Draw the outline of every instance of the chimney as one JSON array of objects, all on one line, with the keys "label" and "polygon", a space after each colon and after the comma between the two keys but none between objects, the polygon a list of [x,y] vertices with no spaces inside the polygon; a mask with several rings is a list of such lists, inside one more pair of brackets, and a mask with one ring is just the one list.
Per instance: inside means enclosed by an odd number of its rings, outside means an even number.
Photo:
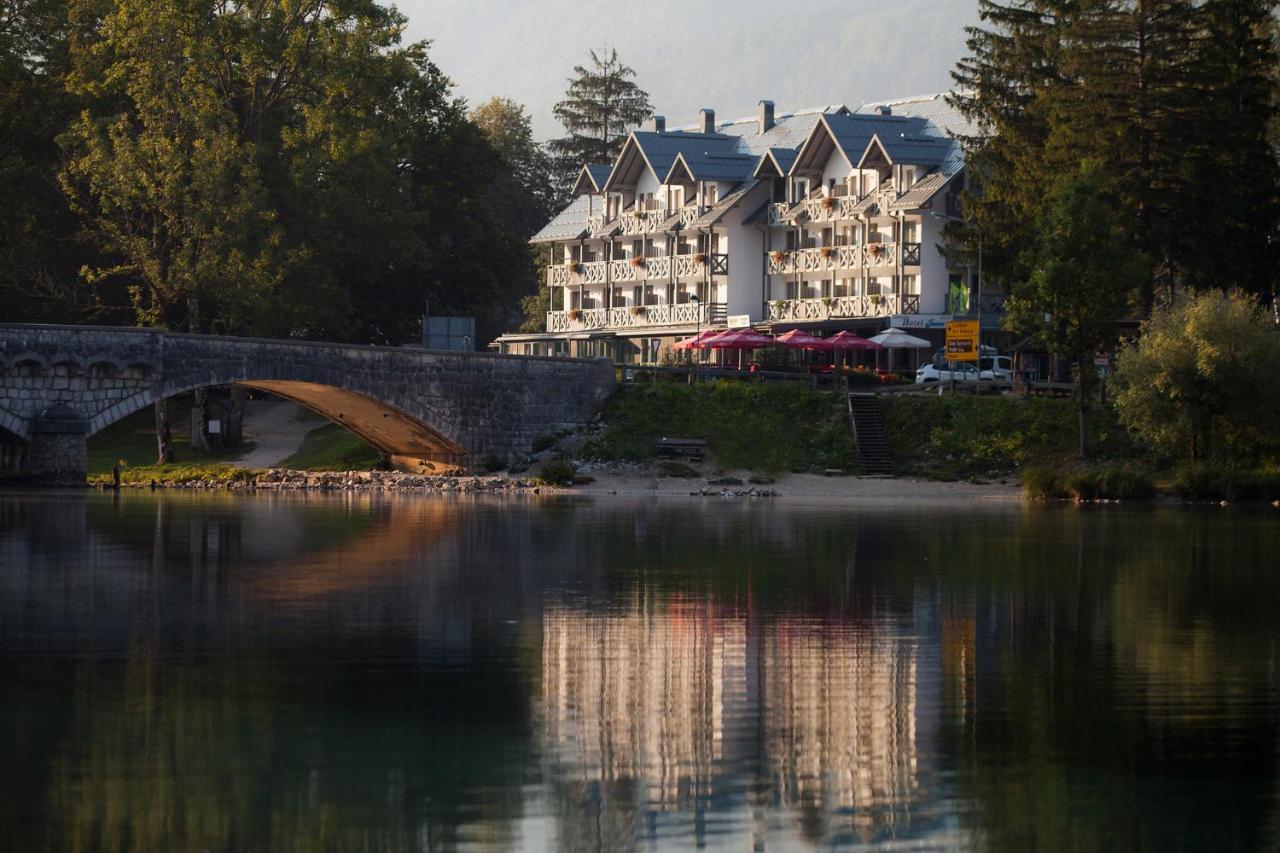
[{"label": "chimney", "polygon": [[759,125],[760,133],[765,133],[775,126],[775,106],[773,101],[769,100],[761,100],[759,103]]},{"label": "chimney", "polygon": [[892,109],[891,105],[885,104],[877,107],[877,111],[880,115],[885,116],[892,115]]},{"label": "chimney", "polygon": [[715,111],[710,108],[703,108],[701,111],[701,132],[705,134],[712,134],[716,132]]},{"label": "chimney", "polygon": [[660,133],[665,132],[666,128],[665,116],[654,114],[651,118],[651,130]]}]

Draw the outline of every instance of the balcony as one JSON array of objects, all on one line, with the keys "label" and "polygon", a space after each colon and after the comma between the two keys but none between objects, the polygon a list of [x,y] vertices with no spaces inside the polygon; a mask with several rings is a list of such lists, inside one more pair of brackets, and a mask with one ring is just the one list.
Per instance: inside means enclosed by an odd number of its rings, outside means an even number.
[{"label": "balcony", "polygon": [[719,303],[705,304],[682,303],[612,308],[608,309],[598,308],[547,313],[547,331],[553,333],[600,330],[623,330],[643,328],[674,327],[701,327],[710,328],[722,325],[726,322],[726,305]]},{"label": "balcony", "polygon": [[552,287],[655,281],[683,280],[690,279],[701,280],[707,275],[728,275],[728,255],[697,253],[681,255],[641,258],[639,264],[629,259],[580,263],[550,266],[547,271],[547,284]]},{"label": "balcony", "polygon": [[916,266],[920,265],[921,243],[872,243],[865,245],[835,246],[786,251],[770,252],[768,259],[768,271],[770,275],[782,275],[800,273],[821,273],[860,269],[864,267],[893,267],[895,252],[901,251],[901,262],[903,266]]},{"label": "balcony", "polygon": [[623,213],[619,218],[619,225],[624,235],[640,235],[658,233],[671,214],[666,208],[661,206],[640,210],[633,210]]},{"label": "balcony", "polygon": [[766,317],[769,322],[820,322],[831,320],[881,317],[896,314],[919,314],[919,294],[894,295],[882,295],[833,297],[820,299],[776,300],[767,304]]}]

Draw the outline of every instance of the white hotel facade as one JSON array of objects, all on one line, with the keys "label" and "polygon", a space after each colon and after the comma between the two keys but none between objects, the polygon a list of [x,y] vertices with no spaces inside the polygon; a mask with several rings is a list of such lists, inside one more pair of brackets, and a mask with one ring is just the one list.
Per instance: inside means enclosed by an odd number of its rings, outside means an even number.
[{"label": "white hotel facade", "polygon": [[660,115],[629,136],[614,164],[585,164],[573,189],[574,201],[531,239],[550,248],[552,261],[547,273],[552,300],[544,334],[505,334],[494,346],[510,353],[608,357],[620,362],[651,362],[675,342],[705,329],[748,326],[775,331],[798,328],[814,331],[847,329],[869,334],[893,324],[927,332],[969,309],[973,276],[967,267],[950,265],[942,250],[947,217],[957,217],[965,176],[964,150],[955,136],[965,128],[963,118],[940,95],[850,108],[840,106],[777,116],[771,101],[761,101],[757,117],[717,124],[713,110],[703,110],[698,127],[668,131]]}]

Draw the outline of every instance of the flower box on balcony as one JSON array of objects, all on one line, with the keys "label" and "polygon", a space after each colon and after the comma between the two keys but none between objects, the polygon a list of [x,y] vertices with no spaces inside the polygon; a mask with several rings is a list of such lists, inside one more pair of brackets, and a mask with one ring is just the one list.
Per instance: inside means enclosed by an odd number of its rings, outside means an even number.
[{"label": "flower box on balcony", "polygon": [[634,268],[642,268],[646,265],[646,260],[642,257],[634,257],[630,259],[630,266]]},{"label": "flower box on balcony", "polygon": [[868,252],[871,257],[875,258],[879,258],[886,254],[886,250],[883,244],[876,243],[868,245]]},{"label": "flower box on balcony", "polygon": [[706,265],[708,261],[708,257],[706,253],[698,252],[693,257],[693,261],[700,265]]},{"label": "flower box on balcony", "polygon": [[580,309],[571,309],[566,312],[566,314],[569,320],[575,322],[581,319],[582,313]]},{"label": "flower box on balcony", "polygon": [[820,248],[820,255],[825,259],[832,257],[834,253],[834,248],[830,246],[824,246]]},{"label": "flower box on balcony", "polygon": [[837,200],[833,197],[827,197],[822,200],[822,205],[821,205],[824,210],[830,210],[834,208]]},{"label": "flower box on balcony", "polygon": [[570,260],[565,262],[566,269],[571,273],[577,273],[581,270],[581,265],[578,261]]},{"label": "flower box on balcony", "polygon": [[636,317],[644,316],[646,309],[644,305],[634,305],[630,307],[630,312],[631,316]]}]

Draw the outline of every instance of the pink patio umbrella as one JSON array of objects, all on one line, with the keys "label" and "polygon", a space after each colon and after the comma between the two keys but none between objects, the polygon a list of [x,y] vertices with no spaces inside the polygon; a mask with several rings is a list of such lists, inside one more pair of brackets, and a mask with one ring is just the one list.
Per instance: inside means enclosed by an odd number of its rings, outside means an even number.
[{"label": "pink patio umbrella", "polygon": [[867,351],[884,349],[884,347],[879,344],[848,331],[842,331],[827,339],[835,349],[848,350],[863,350]]},{"label": "pink patio umbrella", "polygon": [[677,350],[696,349],[708,349],[710,340],[723,333],[721,331],[712,329],[703,331],[694,337],[675,343],[672,348]]},{"label": "pink patio umbrella", "polygon": [[830,351],[837,349],[831,340],[817,337],[797,329],[785,333],[777,337],[776,341],[789,348],[796,349]]},{"label": "pink patio umbrella", "polygon": [[739,350],[739,370],[742,365],[742,353],[748,350],[759,349],[777,345],[778,341],[774,338],[756,332],[750,329],[734,329],[719,334],[709,342],[710,348],[722,350]]},{"label": "pink patio umbrella", "polygon": [[711,349],[740,350],[751,350],[777,345],[777,340],[749,329],[736,329],[723,332],[710,340],[709,345]]},{"label": "pink patio umbrella", "polygon": [[848,331],[841,331],[827,339],[832,345],[834,349],[842,351],[872,351],[884,349],[881,345]]}]

